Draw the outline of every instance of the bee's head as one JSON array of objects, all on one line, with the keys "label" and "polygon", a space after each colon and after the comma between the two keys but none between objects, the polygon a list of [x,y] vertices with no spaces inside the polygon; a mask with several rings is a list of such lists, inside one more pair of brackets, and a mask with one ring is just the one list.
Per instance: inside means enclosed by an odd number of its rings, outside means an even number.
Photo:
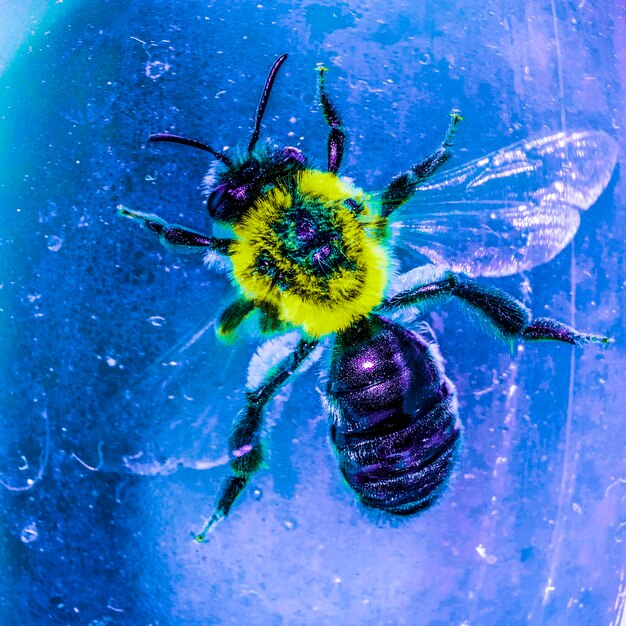
[{"label": "bee's head", "polygon": [[277,182],[305,168],[306,160],[300,149],[289,146],[276,150],[267,150],[248,155],[241,163],[230,165],[218,178],[218,183],[210,192],[207,202],[207,209],[212,219],[219,223],[226,225],[233,225],[259,196],[268,192]]},{"label": "bee's head", "polygon": [[259,137],[261,121],[277,74],[280,67],[288,56],[284,53],[274,63],[268,75],[257,109],[254,127],[245,157],[237,163],[225,154],[202,142],[184,137],[162,133],[151,135],[148,141],[156,141],[178,143],[197,148],[210,153],[226,167],[218,177],[217,184],[209,193],[207,204],[208,211],[212,219],[223,225],[233,225],[260,195],[266,192],[283,178],[305,168],[305,159],[300,150],[291,146],[276,150],[262,150],[255,153],[255,147]]},{"label": "bee's head", "polygon": [[219,184],[213,189],[209,195],[207,202],[207,209],[212,219],[219,223],[226,224],[231,224],[237,221],[242,212],[249,203],[252,197],[251,182],[238,181],[233,179]]}]

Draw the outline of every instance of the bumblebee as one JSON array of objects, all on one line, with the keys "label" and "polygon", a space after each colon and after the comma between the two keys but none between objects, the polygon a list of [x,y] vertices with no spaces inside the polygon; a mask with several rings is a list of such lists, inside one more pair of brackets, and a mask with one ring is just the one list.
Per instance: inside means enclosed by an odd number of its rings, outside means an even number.
[{"label": "bumblebee", "polygon": [[[454,385],[446,376],[435,338],[426,329],[414,330],[396,321],[400,311],[421,310],[442,300],[457,299],[506,342],[550,340],[576,345],[609,342],[606,337],[582,333],[552,318],[535,318],[523,304],[504,292],[474,280],[479,276],[507,276],[550,260],[572,239],[578,227],[580,212],[593,204],[607,185],[616,161],[616,143],[603,132],[560,133],[515,144],[442,175],[434,175],[448,161],[462,115],[453,109],[444,139],[434,152],[394,178],[377,198],[339,176],[347,137],[342,120],[325,87],[326,67],[318,66],[319,103],[329,129],[326,171],[311,167],[299,148],[257,148],[263,116],[278,72],[288,55],[282,55],[272,65],[261,95],[249,144],[243,155],[235,158],[200,141],[165,133],[150,135],[149,142],[174,142],[207,151],[219,162],[215,182],[208,196],[207,209],[214,222],[230,229],[230,236],[220,238],[166,222],[155,215],[119,207],[120,215],[133,219],[174,249],[204,251],[206,264],[227,259],[227,272],[238,295],[218,318],[218,335],[229,340],[243,321],[255,312],[263,335],[299,331],[299,342],[287,355],[268,347],[262,375],[246,392],[246,405],[233,421],[229,444],[231,474],[222,486],[213,514],[195,539],[200,542],[229,511],[263,461],[262,433],[265,407],[280,387],[311,358],[317,346],[333,342],[326,395],[330,416],[330,435],[345,481],[364,505],[397,516],[410,516],[429,507],[437,500],[454,468],[462,433]],[[401,274],[393,252],[399,245],[417,265]],[[524,189],[518,197],[510,189]]]}]

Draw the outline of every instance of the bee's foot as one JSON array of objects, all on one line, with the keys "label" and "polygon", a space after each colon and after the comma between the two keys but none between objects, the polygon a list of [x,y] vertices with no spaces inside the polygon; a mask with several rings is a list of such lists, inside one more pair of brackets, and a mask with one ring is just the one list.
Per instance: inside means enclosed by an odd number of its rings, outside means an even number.
[{"label": "bee's foot", "polygon": [[218,513],[214,513],[203,528],[200,533],[196,533],[192,532],[191,534],[194,540],[198,543],[208,543],[208,539],[207,537],[213,530],[216,524],[222,520],[224,516]]}]

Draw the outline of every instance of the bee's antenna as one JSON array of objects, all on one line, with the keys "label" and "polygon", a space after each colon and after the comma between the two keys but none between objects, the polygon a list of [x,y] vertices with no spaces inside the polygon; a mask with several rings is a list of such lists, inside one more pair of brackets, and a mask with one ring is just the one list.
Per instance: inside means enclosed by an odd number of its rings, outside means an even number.
[{"label": "bee's antenna", "polygon": [[162,133],[149,135],[148,142],[166,142],[177,143],[200,149],[211,153],[214,157],[222,162],[229,167],[233,165],[232,161],[227,156],[204,143],[197,140],[190,139],[177,135]]},{"label": "bee's antenna", "polygon": [[277,74],[282,64],[287,58],[288,54],[283,54],[276,60],[271,68],[265,83],[263,92],[257,108],[255,126],[251,138],[248,149],[249,154],[253,151],[259,136],[261,120],[265,111],[270,94]]}]

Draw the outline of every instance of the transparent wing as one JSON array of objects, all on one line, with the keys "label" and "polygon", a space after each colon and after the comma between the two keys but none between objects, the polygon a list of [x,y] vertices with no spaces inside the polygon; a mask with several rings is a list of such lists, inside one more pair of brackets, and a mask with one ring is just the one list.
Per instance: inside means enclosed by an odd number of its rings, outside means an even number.
[{"label": "transparent wing", "polygon": [[581,211],[593,205],[608,184],[617,159],[617,143],[607,134],[600,131],[580,131],[552,135],[516,143],[429,180],[418,188],[415,199],[398,211],[398,221],[392,224],[396,244],[410,252],[416,252],[432,262],[472,276],[504,276],[519,272],[549,261],[568,244],[578,229]]},{"label": "transparent wing", "polygon": [[[227,451],[231,423],[245,405],[245,391],[259,385],[265,375],[285,356],[294,350],[301,335],[294,331],[260,342],[256,318],[246,321],[238,331],[236,342],[226,343],[217,336],[215,320],[222,308],[218,306],[210,314],[210,321],[201,324],[123,385],[123,391],[110,400],[103,413],[107,438],[98,446],[99,466],[94,468],[94,450],[74,451],[75,460],[88,468],[144,475],[160,475],[172,473],[182,468],[205,470],[229,463]],[[285,398],[284,392],[269,405],[266,414],[268,426],[280,418]]]},{"label": "transparent wing", "polygon": [[[230,423],[242,406],[246,369],[257,343],[253,338],[244,338],[235,345],[226,344],[217,337],[213,315],[211,321],[202,324],[146,367],[143,371],[129,378],[122,386],[122,391],[110,400],[104,412],[108,427],[103,456],[106,469],[145,475],[168,474],[181,468],[206,469],[228,463],[227,445]],[[79,461],[85,458],[78,452]]]}]

